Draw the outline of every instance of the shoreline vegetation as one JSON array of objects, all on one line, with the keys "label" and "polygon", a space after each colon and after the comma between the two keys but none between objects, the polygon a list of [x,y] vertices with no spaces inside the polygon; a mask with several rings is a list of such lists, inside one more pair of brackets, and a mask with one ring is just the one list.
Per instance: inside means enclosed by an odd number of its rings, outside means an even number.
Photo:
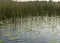
[{"label": "shoreline vegetation", "polygon": [[37,1],[33,1],[35,2],[11,2],[7,3],[9,2],[3,2],[5,3],[1,2],[0,5],[0,20],[2,20],[12,18],[17,18],[15,17],[21,18],[22,16],[22,18],[30,16],[50,16],[48,17],[54,16],[54,17],[56,16],[60,16],[60,2],[56,3],[58,2],[51,2],[39,1],[41,2]]}]

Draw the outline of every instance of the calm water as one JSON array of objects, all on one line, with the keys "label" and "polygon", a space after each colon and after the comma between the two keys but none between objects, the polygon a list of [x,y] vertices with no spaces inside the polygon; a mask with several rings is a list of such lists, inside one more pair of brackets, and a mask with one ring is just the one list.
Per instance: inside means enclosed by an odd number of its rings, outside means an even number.
[{"label": "calm water", "polygon": [[33,16],[35,17],[21,18],[16,18],[15,22],[14,20],[14,23],[12,19],[6,20],[4,21],[6,22],[0,21],[0,42],[3,43],[60,43],[60,17],[49,17],[45,16],[43,17],[37,16]]}]

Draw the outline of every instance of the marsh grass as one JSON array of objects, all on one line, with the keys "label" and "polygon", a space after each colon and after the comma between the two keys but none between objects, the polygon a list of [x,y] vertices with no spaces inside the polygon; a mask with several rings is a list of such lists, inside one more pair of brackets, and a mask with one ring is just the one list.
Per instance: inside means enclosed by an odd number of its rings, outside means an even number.
[{"label": "marsh grass", "polygon": [[11,18],[17,18],[15,17],[21,18],[22,17],[23,18],[29,16],[27,15],[32,16],[57,16],[55,15],[60,16],[59,13],[60,15],[60,2],[56,3],[57,2],[10,2],[8,3],[0,3],[0,20]]}]

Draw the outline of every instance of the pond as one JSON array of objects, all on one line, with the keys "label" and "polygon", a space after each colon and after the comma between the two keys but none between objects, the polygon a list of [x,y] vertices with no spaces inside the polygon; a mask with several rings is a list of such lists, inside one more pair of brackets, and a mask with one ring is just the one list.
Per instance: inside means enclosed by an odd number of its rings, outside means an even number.
[{"label": "pond", "polygon": [[22,18],[16,18],[14,22],[13,21],[12,19],[5,20],[5,22],[2,21],[4,20],[0,21],[0,43],[60,43],[60,17],[58,16],[55,17],[51,16],[53,17],[43,16],[44,17],[38,16],[32,16],[34,17]]}]

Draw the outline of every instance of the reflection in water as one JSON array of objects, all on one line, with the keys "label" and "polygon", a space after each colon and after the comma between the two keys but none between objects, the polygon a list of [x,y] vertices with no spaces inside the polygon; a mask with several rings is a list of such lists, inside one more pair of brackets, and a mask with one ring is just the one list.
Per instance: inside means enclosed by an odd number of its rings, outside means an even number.
[{"label": "reflection in water", "polygon": [[12,43],[16,42],[17,43],[18,40],[18,43],[49,43],[47,42],[52,43],[59,43],[60,41],[60,36],[59,38],[60,34],[60,28],[59,30],[60,26],[60,17],[49,17],[45,16],[43,17],[37,16],[33,16],[35,17],[21,18],[23,19],[18,18],[14,21],[17,21],[15,22],[14,23],[12,19],[6,20],[5,19],[5,23],[2,21],[0,21],[0,42],[7,42]]}]

